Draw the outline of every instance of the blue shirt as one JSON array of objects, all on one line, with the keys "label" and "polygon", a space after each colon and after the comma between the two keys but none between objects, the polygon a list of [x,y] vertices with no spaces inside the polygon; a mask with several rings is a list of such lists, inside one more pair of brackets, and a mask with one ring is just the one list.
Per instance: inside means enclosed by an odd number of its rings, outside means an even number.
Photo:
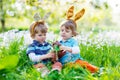
[{"label": "blue shirt", "polygon": [[[74,62],[78,59],[82,59],[82,56],[81,58],[80,53],[75,54],[69,53],[71,52],[66,52],[66,54],[61,58],[58,60],[64,65],[66,63],[70,62]],[[79,45],[77,41],[75,39],[71,38],[65,41],[60,40],[62,41],[60,41],[61,45],[69,47],[74,47],[78,46],[79,48]]]},{"label": "blue shirt", "polygon": [[[30,53],[35,53],[35,55],[44,55],[48,53],[51,48],[51,45],[47,42],[42,43],[44,44],[40,44],[38,41],[34,40],[33,39],[33,43],[28,46],[27,51],[26,50],[27,55]],[[44,63],[47,63],[49,60],[50,59],[45,59],[40,62]],[[37,62],[36,61],[36,63],[37,63]],[[35,63],[34,62],[34,64],[35,64]]]}]

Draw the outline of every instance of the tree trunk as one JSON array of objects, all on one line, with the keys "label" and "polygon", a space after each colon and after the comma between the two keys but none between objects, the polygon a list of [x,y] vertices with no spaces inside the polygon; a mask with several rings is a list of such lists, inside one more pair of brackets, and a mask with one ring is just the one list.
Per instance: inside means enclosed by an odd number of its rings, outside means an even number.
[{"label": "tree trunk", "polygon": [[6,27],[5,29],[5,20],[3,19],[1,19],[2,29],[2,31],[5,31]]},{"label": "tree trunk", "polygon": [[1,16],[0,14],[1,17],[0,22],[1,20],[2,31],[5,31],[6,27],[5,29],[5,13],[3,9],[3,0],[0,0],[0,10]]}]

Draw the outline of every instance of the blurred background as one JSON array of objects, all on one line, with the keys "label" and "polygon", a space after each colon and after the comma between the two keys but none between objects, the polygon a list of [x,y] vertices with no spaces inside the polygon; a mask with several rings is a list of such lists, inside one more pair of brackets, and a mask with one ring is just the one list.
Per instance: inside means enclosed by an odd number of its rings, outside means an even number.
[{"label": "blurred background", "polygon": [[59,32],[58,28],[61,22],[65,20],[66,18],[65,14],[66,14],[67,9],[72,5],[76,6],[74,11],[75,13],[80,10],[80,9],[85,8],[86,11],[84,16],[79,20],[77,21],[78,27],[78,31],[91,31],[95,32],[107,30],[112,30],[119,31],[120,29],[120,22],[119,24],[120,16],[120,0],[0,0],[0,32],[2,32],[7,31],[11,29],[15,29],[24,30],[29,29],[30,24],[34,21],[33,16],[38,11],[42,19],[44,15],[49,12],[51,13],[47,20],[45,21],[47,22],[49,26],[49,30],[51,31],[51,30],[57,33]]},{"label": "blurred background", "polygon": [[[120,80],[120,21],[120,0],[0,0],[0,80],[71,80]],[[33,67],[31,62],[26,55],[26,49],[29,44],[32,43],[32,40],[29,33],[29,27],[34,20],[33,16],[37,12],[38,12],[42,19],[47,13],[51,13],[46,20],[46,21],[49,26],[49,31],[47,35],[46,40],[50,42],[51,43],[57,40],[59,40],[59,29],[61,22],[65,21],[66,19],[66,12],[71,5],[74,5],[74,13],[76,13],[83,8],[85,8],[85,13],[83,17],[79,20],[77,22],[79,35],[78,35],[74,38],[79,42],[80,52],[80,53],[84,60],[85,60],[94,65],[99,67],[100,71],[94,74],[90,74],[86,69],[81,68],[77,69],[77,65],[75,69],[70,67],[63,68],[63,72],[62,70],[59,74],[54,73],[43,79],[40,77],[40,73],[34,68]]]}]

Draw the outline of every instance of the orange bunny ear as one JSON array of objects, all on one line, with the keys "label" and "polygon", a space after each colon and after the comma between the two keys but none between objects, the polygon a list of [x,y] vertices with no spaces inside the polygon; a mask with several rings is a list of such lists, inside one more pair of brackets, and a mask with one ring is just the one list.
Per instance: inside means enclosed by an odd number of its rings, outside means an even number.
[{"label": "orange bunny ear", "polygon": [[67,19],[68,19],[73,16],[74,12],[73,14],[74,6],[71,6],[68,10],[66,14],[67,15]]},{"label": "orange bunny ear", "polygon": [[84,15],[85,11],[84,7],[82,10],[81,10],[77,13],[76,14],[74,18],[74,22],[75,21],[79,19]]}]

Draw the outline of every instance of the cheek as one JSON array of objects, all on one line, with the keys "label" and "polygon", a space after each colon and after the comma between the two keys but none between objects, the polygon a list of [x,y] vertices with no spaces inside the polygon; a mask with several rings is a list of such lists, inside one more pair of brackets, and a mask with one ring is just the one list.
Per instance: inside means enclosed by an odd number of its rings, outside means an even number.
[{"label": "cheek", "polygon": [[72,33],[68,33],[69,36],[73,36],[73,34]]},{"label": "cheek", "polygon": [[61,35],[62,34],[61,30],[59,34]]},{"label": "cheek", "polygon": [[37,39],[41,39],[42,38],[38,36]]},{"label": "cheek", "polygon": [[46,36],[43,38],[46,39]]}]

